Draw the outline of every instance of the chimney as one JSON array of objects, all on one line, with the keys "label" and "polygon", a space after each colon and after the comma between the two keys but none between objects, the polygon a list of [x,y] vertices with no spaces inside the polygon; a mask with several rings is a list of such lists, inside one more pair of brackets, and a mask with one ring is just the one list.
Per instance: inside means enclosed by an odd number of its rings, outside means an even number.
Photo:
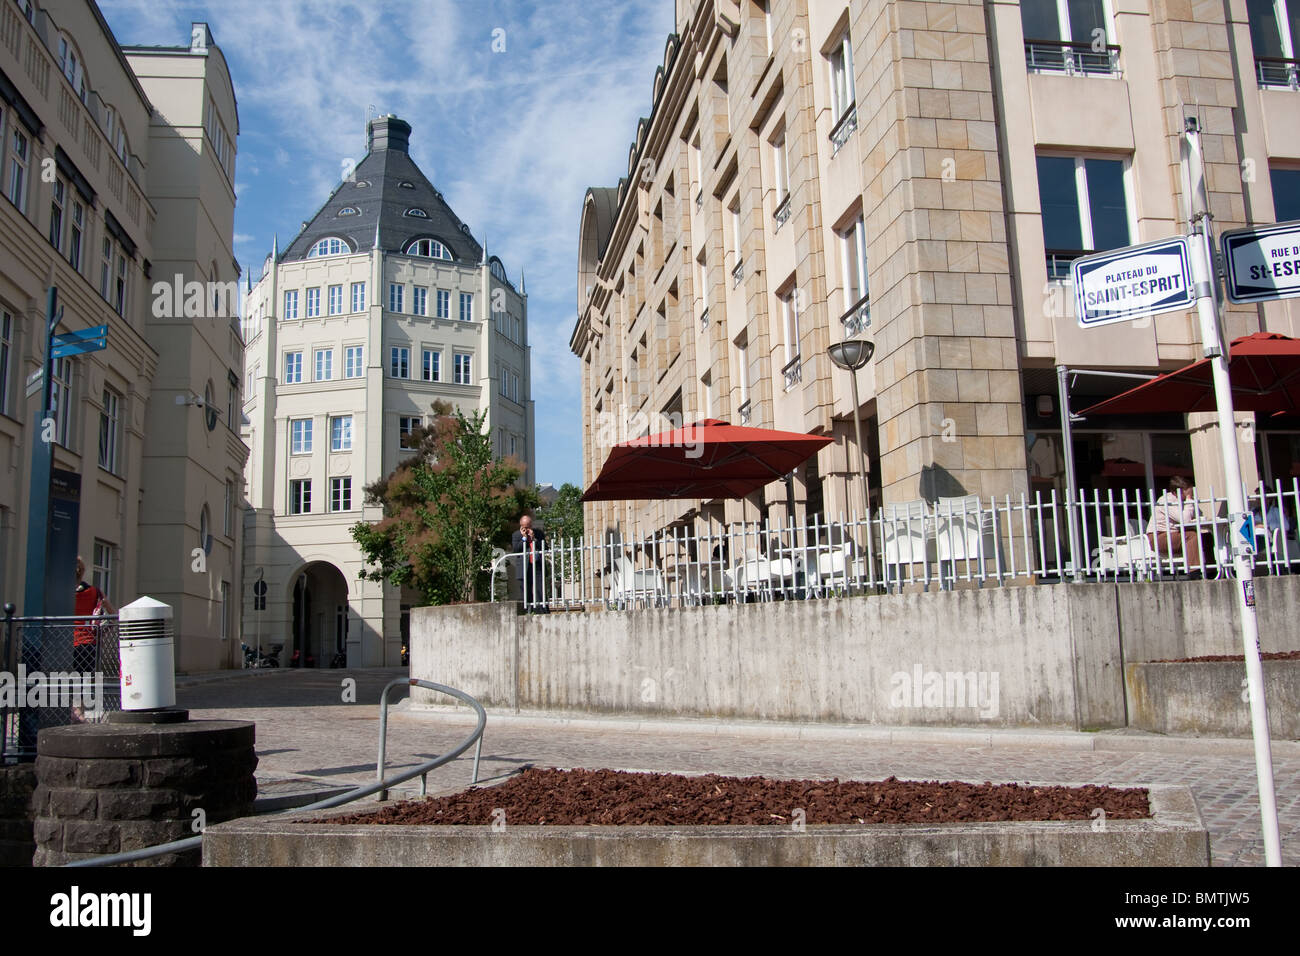
[{"label": "chimney", "polygon": [[408,149],[409,137],[411,130],[411,125],[392,114],[373,119],[368,122],[368,143],[370,152],[392,149],[407,153]]}]

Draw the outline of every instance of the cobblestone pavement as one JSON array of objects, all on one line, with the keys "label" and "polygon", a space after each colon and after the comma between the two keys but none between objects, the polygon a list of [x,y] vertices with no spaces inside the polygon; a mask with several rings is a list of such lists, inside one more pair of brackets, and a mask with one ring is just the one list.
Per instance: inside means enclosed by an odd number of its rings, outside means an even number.
[{"label": "cobblestone pavement", "polygon": [[[1251,742],[1178,739],[1123,732],[1101,734],[992,732],[803,726],[693,721],[588,720],[490,712],[483,742],[481,780],[490,780],[526,765],[714,773],[801,778],[881,779],[886,777],[1123,785],[1180,784],[1191,786],[1211,833],[1214,865],[1262,865],[1263,859]],[[259,792],[265,797],[373,781],[378,742],[378,699],[384,683],[405,673],[402,669],[341,671],[259,671],[178,679],[178,705],[190,708],[194,718],[238,718],[257,722]],[[397,703],[391,710],[388,748],[390,773],[441,754],[463,740],[474,723],[468,708],[417,712]],[[1282,742],[1274,745],[1274,765],[1285,865],[1300,865],[1300,743]],[[430,791],[459,789],[471,782],[472,751],[430,775]],[[355,679],[355,703],[342,703],[345,678]],[[406,691],[396,689],[389,697],[402,701]]]}]

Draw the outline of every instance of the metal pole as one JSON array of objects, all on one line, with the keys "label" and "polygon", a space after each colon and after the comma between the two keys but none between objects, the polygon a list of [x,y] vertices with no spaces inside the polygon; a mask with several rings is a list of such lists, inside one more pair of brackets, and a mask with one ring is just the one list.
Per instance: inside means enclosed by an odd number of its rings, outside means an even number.
[{"label": "metal pole", "polygon": [[40,416],[28,435],[32,449],[32,467],[29,496],[29,520],[27,536],[27,555],[23,611],[25,616],[36,617],[44,616],[46,609],[46,569],[49,539],[49,522],[50,486],[52,474],[53,440],[45,441],[46,421],[53,417],[53,336],[59,320],[57,311],[58,299],[57,287],[51,285],[47,294],[44,377]]},{"label": "metal pole", "polygon": [[853,368],[850,372],[852,389],[851,393],[853,403],[855,436],[859,451],[859,475],[862,485],[862,491],[864,498],[864,516],[869,516],[870,512],[869,497],[869,490],[867,481],[866,450],[862,438],[859,398],[857,382],[857,370]]},{"label": "metal pole", "polygon": [[1199,123],[1189,116],[1185,130],[1188,153],[1189,199],[1195,233],[1191,238],[1192,263],[1204,354],[1210,359],[1215,390],[1220,438],[1226,480],[1234,569],[1238,584],[1236,591],[1246,669],[1266,864],[1271,867],[1281,866],[1280,839],[1258,631],[1251,551],[1254,541],[1247,542],[1237,531],[1247,516],[1236,436],[1227,347],[1223,340],[1215,293],[1214,259],[1208,211],[1198,200],[1202,194],[1198,187],[1201,154]]},{"label": "metal pole", "polygon": [[1069,398],[1068,378],[1069,368],[1059,363],[1056,367],[1058,380],[1058,399],[1061,422],[1066,486],[1066,512],[1069,542],[1069,555],[1072,578],[1077,582],[1081,577],[1079,538],[1075,507],[1078,497],[1072,434],[1072,415]]}]

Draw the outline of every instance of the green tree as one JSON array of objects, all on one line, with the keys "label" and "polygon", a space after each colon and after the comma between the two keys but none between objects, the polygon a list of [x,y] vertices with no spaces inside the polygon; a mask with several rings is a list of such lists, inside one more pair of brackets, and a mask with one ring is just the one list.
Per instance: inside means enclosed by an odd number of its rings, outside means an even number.
[{"label": "green tree", "polygon": [[537,519],[543,523],[548,538],[554,542],[569,538],[580,539],[584,533],[582,497],[582,489],[570,483],[564,483],[557,491],[557,496],[551,504],[538,507],[536,514]]},{"label": "green tree", "polygon": [[515,486],[524,469],[514,458],[495,459],[490,433],[484,433],[485,412],[468,417],[444,401],[433,402],[434,421],[411,434],[415,449],[391,474],[365,488],[365,503],[383,507],[383,518],[376,523],[358,522],[350,532],[361,548],[365,564],[361,578],[416,588],[430,605],[476,600],[493,557],[494,544],[522,511],[536,502],[535,491]]}]

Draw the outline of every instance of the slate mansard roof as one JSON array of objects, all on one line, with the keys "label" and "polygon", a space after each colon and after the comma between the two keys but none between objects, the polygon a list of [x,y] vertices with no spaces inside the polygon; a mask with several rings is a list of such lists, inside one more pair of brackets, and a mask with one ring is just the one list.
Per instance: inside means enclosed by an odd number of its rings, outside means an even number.
[{"label": "slate mansard roof", "polygon": [[[375,247],[376,223],[379,228],[379,245],[384,252],[403,253],[410,241],[420,238],[436,239],[445,246],[458,264],[478,266],[482,260],[484,250],[407,153],[411,125],[390,114],[370,121],[368,125],[369,151],[350,177],[339,185],[318,212],[280,257],[280,262],[302,260],[321,238],[336,237],[347,240],[353,253],[368,253]],[[412,209],[425,215],[411,214]]]}]

